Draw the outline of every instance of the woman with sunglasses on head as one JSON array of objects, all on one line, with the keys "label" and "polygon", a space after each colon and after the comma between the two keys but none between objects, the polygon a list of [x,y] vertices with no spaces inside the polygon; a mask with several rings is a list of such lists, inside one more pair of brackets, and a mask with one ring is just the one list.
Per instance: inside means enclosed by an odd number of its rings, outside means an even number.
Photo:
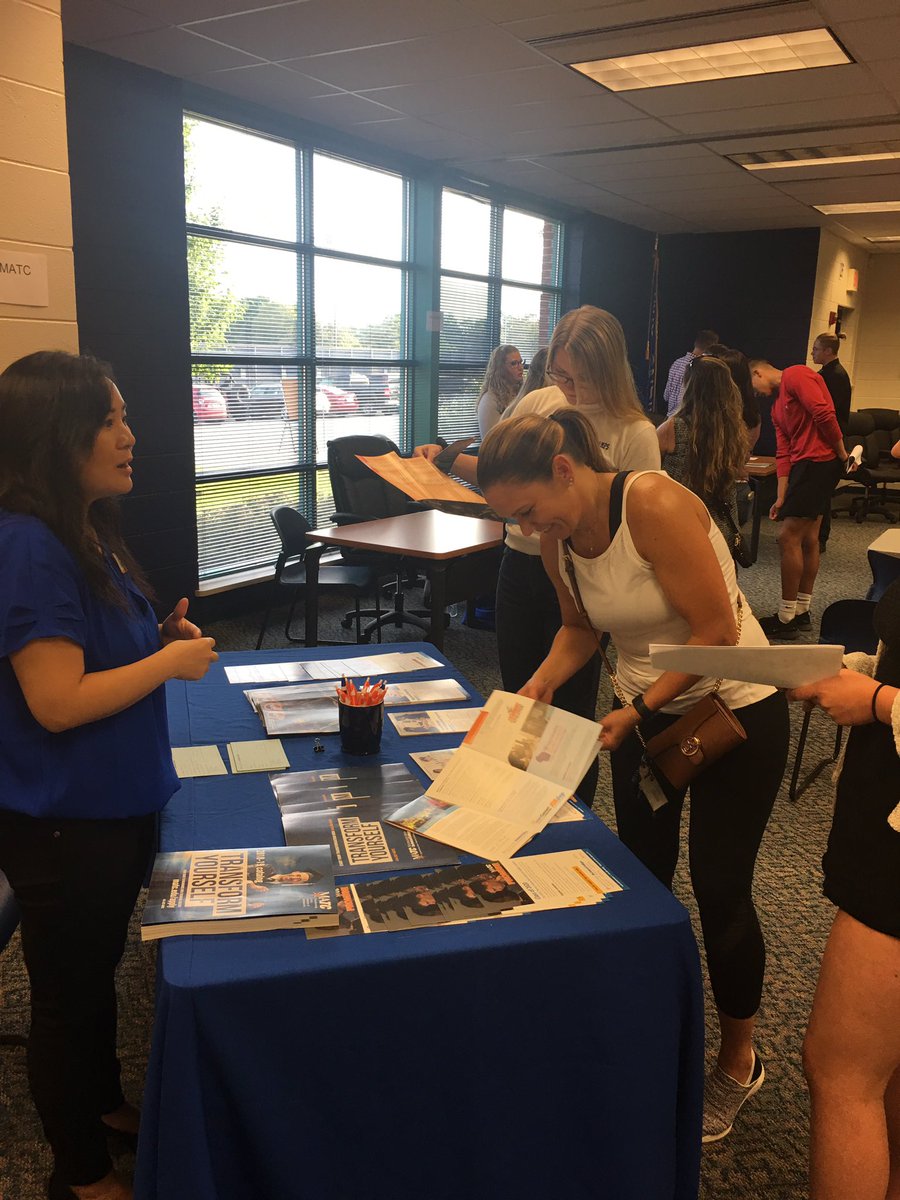
[{"label": "woman with sunglasses on head", "polygon": [[116,1048],[115,969],[124,949],[130,917],[155,845],[157,814],[177,788],[168,736],[163,684],[170,679],[200,679],[216,656],[212,641],[187,619],[185,598],[160,625],[146,597],[146,585],[118,530],[116,499],[131,492],[134,437],[109,367],[92,358],[48,350],[19,359],[0,374],[0,770],[0,861],[19,906],[23,954],[32,992],[28,1068],[31,1092],[55,1160],[46,1190],[50,1200],[126,1200],[132,1193],[113,1172],[106,1139],[136,1140],[138,1113],[123,1097]]},{"label": "woman with sunglasses on head", "polygon": [[[666,730],[713,690],[717,681],[651,667],[648,645],[768,645],[765,636],[740,594],[729,550],[699,498],[658,471],[612,472],[585,417],[575,407],[555,412],[549,420],[517,415],[493,430],[480,449],[479,472],[485,496],[494,509],[526,533],[540,532],[542,561],[558,595],[563,623],[546,658],[519,691],[531,698],[555,704],[559,688],[596,656],[598,631],[609,631],[617,651],[617,704],[600,720],[600,746],[609,751],[619,837],[670,888],[678,857],[684,790],[641,778],[645,741]],[[707,1077],[703,1139],[712,1142],[729,1134],[740,1106],[762,1085],[765,1070],[752,1045],[762,989],[766,951],[751,892],[757,851],[785,768],[789,730],[786,700],[774,688],[722,679],[717,694],[735,713],[748,736],[692,779],[689,834],[691,878],[700,913],[711,983],[719,1014],[721,1039],[716,1065]]]},{"label": "woman with sunglasses on head", "polygon": [[657,430],[662,459],[662,468],[670,477],[693,491],[705,504],[713,520],[730,547],[740,527],[737,506],[736,480],[743,474],[747,459],[747,430],[743,420],[740,394],[726,365],[717,358],[704,355],[692,358],[685,371],[685,384],[680,406]]},{"label": "woman with sunglasses on head", "polygon": [[[514,414],[547,416],[562,407],[575,406],[589,421],[609,461],[619,469],[659,469],[660,459],[656,433],[638,400],[622,327],[613,314],[589,305],[568,312],[555,327],[548,350],[546,377],[552,385],[529,393],[516,404]],[[539,536],[509,521],[499,575],[496,600],[496,627],[501,677],[505,690],[517,692],[547,655],[562,621],[555,590],[542,565]],[[599,680],[599,660],[596,654],[558,688],[555,703],[566,710],[593,720],[595,715]],[[457,455],[451,470],[472,484],[479,484],[478,456]],[[598,768],[595,762],[576,794],[590,807],[594,797]],[[417,447],[416,452],[432,459],[441,451],[437,445]]]},{"label": "woman with sunglasses on head", "polygon": [[495,348],[490,357],[476,408],[479,430],[482,437],[493,427],[516,398],[523,381],[523,361],[520,353],[514,345],[502,344]]}]

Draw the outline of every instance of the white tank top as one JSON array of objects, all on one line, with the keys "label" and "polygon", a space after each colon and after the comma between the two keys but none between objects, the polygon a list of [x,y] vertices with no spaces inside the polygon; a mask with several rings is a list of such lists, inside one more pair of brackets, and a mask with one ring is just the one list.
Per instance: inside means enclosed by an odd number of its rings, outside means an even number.
[{"label": "white tank top", "polygon": [[[583,604],[596,630],[609,632],[617,650],[617,680],[627,700],[644,693],[663,672],[650,666],[649,645],[653,643],[684,645],[692,635],[689,625],[666,598],[651,564],[638,555],[627,523],[627,496],[634,480],[644,474],[664,472],[634,472],[624,483],[621,524],[605,553],[595,558],[584,558],[571,551]],[[722,571],[736,617],[738,595],[742,602],[741,645],[768,645],[768,641],[738,587],[734,564],[726,541],[710,519],[709,539]],[[737,709],[756,702],[774,693],[774,687],[725,679],[718,694],[730,708]],[[664,706],[663,712],[677,714],[688,711],[697,700],[711,691],[716,680],[705,678]],[[559,545],[559,568],[565,586],[572,591],[564,563],[562,542]]]}]

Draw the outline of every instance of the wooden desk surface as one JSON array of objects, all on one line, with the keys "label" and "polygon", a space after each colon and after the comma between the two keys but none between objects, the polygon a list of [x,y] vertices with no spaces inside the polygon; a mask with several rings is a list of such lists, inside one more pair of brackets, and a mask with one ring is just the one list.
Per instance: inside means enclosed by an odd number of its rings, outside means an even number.
[{"label": "wooden desk surface", "polygon": [[350,525],[325,527],[307,532],[308,541],[319,541],[332,545],[397,554],[404,556],[437,560],[444,560],[501,545],[503,538],[503,526],[500,522],[452,515],[433,510],[429,510]]},{"label": "wooden desk surface", "polygon": [[777,469],[775,457],[766,456],[753,456],[748,461],[745,468],[749,477],[766,477],[775,474]]},{"label": "wooden desk surface", "polygon": [[869,545],[868,551],[888,555],[892,557],[900,557],[900,529],[890,529],[885,531]]}]

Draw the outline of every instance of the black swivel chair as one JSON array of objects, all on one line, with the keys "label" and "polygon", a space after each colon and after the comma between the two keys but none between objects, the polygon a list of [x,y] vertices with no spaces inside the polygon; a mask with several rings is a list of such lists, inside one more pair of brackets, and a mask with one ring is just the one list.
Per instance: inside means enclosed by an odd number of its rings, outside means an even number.
[{"label": "black swivel chair", "polygon": [[[309,545],[305,535],[312,527],[306,517],[296,509],[281,505],[271,511],[270,516],[281,542],[281,551],[276,562],[272,598],[266,610],[256,647],[260,649],[268,624],[273,602],[282,587],[293,589],[292,601],[285,626],[285,636],[288,641],[299,642],[305,640],[291,635],[290,630],[297,602],[306,584],[305,555]],[[319,567],[319,588],[344,591],[354,596],[355,604],[356,643],[361,641],[361,617],[360,598],[374,593],[376,602],[376,613],[380,616],[379,582],[382,571],[376,567],[366,563],[352,564],[343,562],[335,566],[327,563]],[[338,642],[322,644],[343,644]]]},{"label": "black swivel chair", "polygon": [[[873,622],[875,602],[863,599],[847,599],[834,602],[826,607],[822,614],[819,639],[820,644],[843,645],[848,653],[858,651],[873,654],[877,648],[878,641]],[[795,801],[829,763],[836,762],[840,752],[844,728],[837,725],[834,749],[830,758],[822,759],[798,786],[798,782],[812,711],[806,711],[803,718],[789,790],[789,798]]]},{"label": "black swivel chair", "polygon": [[[19,923],[19,916],[18,907],[5,873],[0,872],[0,953],[7,946]],[[0,1045],[9,1046],[26,1046],[27,1039],[22,1035],[6,1033],[0,1033]]]},{"label": "black swivel chair", "polygon": [[[358,460],[358,455],[373,457],[400,451],[390,439],[377,435],[350,435],[329,441],[327,445],[327,462],[336,510],[332,519],[335,525],[346,525],[402,515],[423,508]],[[362,611],[362,617],[375,618],[362,632],[366,641],[376,629],[380,635],[381,626],[410,624],[426,632],[430,630],[430,612],[426,609],[410,610],[406,608],[403,588],[413,583],[418,565],[400,557],[345,548],[341,553],[347,563],[362,563],[394,577],[394,600],[392,609],[383,615],[379,609]],[[342,624],[348,628],[355,615],[348,613]]]}]

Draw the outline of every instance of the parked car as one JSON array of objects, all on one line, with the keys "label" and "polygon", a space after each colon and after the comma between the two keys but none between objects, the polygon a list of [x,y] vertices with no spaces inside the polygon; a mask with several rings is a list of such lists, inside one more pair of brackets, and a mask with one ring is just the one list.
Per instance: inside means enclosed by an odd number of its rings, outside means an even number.
[{"label": "parked car", "polygon": [[354,392],[323,383],[317,387],[315,401],[317,414],[334,416],[354,413],[359,410],[359,402]]},{"label": "parked car", "polygon": [[268,382],[254,385],[250,388],[248,405],[251,415],[256,418],[279,418],[285,414],[285,398],[282,384],[278,382]]},{"label": "parked car", "polygon": [[193,416],[195,421],[206,420],[225,420],[228,415],[228,407],[225,398],[218,389],[200,380],[193,379],[192,385]]},{"label": "parked car", "polygon": [[250,390],[242,379],[227,373],[220,377],[217,383],[218,389],[225,398],[229,416],[239,420],[249,419],[252,414],[250,404]]}]

